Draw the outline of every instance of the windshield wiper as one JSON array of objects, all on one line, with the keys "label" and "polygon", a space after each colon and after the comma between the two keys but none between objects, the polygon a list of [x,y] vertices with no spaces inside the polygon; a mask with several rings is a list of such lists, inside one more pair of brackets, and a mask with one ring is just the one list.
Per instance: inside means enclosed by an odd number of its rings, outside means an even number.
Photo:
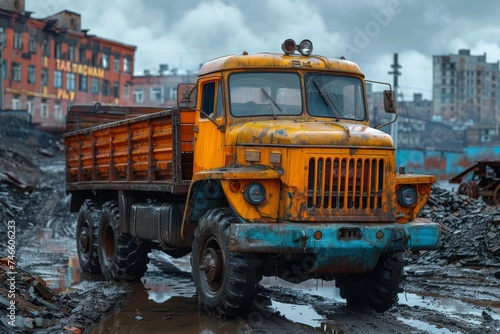
[{"label": "windshield wiper", "polygon": [[340,116],[339,118],[338,108],[336,107],[334,103],[328,95],[324,92],[322,88],[316,81],[312,80],[312,81],[316,87],[321,96],[329,107],[332,110],[336,117],[336,121],[339,121]]},{"label": "windshield wiper", "polygon": [[273,112],[274,119],[278,118],[277,117],[275,111],[273,107],[273,105],[278,109],[280,113],[282,112],[281,108],[278,105],[272,98],[268,93],[262,86],[261,88],[264,94],[270,103],[272,112]]}]

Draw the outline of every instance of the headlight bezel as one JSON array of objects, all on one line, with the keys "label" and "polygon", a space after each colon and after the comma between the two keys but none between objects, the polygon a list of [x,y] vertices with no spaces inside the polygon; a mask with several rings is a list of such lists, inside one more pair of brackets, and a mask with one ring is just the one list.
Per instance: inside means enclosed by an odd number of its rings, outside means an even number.
[{"label": "headlight bezel", "polygon": [[261,183],[257,182],[251,182],[246,186],[244,191],[243,194],[244,197],[247,202],[253,205],[258,205],[265,201],[267,195],[266,193],[266,189]]},{"label": "headlight bezel", "polygon": [[398,203],[404,207],[410,207],[415,206],[418,200],[418,194],[416,189],[415,186],[411,185],[405,185],[401,187],[400,187],[397,192],[397,199]]}]

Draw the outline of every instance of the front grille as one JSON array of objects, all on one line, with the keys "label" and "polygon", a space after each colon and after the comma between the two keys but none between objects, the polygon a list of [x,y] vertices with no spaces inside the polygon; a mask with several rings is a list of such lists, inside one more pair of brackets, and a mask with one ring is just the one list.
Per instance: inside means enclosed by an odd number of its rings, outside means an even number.
[{"label": "front grille", "polygon": [[382,199],[385,181],[384,174],[385,160],[382,158],[369,158],[351,157],[316,157],[310,158],[308,166],[308,208],[339,210],[362,209],[377,209],[382,207]]}]

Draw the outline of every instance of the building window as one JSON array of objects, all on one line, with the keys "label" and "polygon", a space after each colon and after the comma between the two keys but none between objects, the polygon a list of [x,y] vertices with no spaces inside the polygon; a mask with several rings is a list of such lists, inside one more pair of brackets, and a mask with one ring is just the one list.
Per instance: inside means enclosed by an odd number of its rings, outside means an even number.
[{"label": "building window", "polygon": [[119,72],[120,70],[120,59],[119,57],[115,57],[114,60],[114,72]]},{"label": "building window", "polygon": [[41,82],[43,86],[48,86],[49,82],[49,74],[48,69],[42,69],[41,74]]},{"label": "building window", "polygon": [[49,118],[48,105],[45,103],[41,103],[40,108],[40,117],[44,119],[45,119]]},{"label": "building window", "polygon": [[88,77],[83,75],[80,75],[79,82],[79,90],[81,91],[85,91],[86,93],[87,89]]},{"label": "building window", "polygon": [[19,110],[20,108],[20,101],[18,97],[12,99],[12,109],[15,110]]},{"label": "building window", "polygon": [[57,102],[54,106],[54,118],[57,120],[63,120],[63,115],[61,105],[58,103]]},{"label": "building window", "polygon": [[31,84],[35,83],[36,74],[36,70],[35,66],[31,65],[29,65],[28,68],[28,83],[32,83]]},{"label": "building window", "polygon": [[61,59],[62,55],[62,48],[61,43],[56,42],[55,45],[54,49],[54,53],[56,58]]},{"label": "building window", "polygon": [[67,74],[66,72],[66,89],[70,91],[75,91],[75,87],[76,75],[77,74],[68,72]]},{"label": "building window", "polygon": [[124,95],[124,100],[128,101],[130,98],[130,86],[129,84],[125,84],[124,88],[124,92],[123,97]]},{"label": "building window", "polygon": [[29,37],[29,52],[32,53],[36,53],[37,45],[36,36],[30,34]]},{"label": "building window", "polygon": [[22,70],[22,65],[18,63],[12,63],[12,80],[15,81],[21,81],[22,73],[21,68]]},{"label": "building window", "polygon": [[82,48],[80,48],[79,51],[79,62],[82,64],[86,64],[86,50]]},{"label": "building window", "polygon": [[62,72],[60,71],[54,71],[54,88],[62,88]]},{"label": "building window", "polygon": [[29,99],[27,102],[27,110],[30,115],[33,115],[33,109],[34,103],[32,99]]},{"label": "building window", "polygon": [[109,69],[109,56],[106,54],[102,54],[102,67],[105,69]]},{"label": "building window", "polygon": [[50,56],[50,45],[49,40],[45,39],[42,43],[42,55],[45,56]]},{"label": "building window", "polygon": [[102,94],[106,96],[110,95],[110,84],[108,80],[103,80],[102,85]]},{"label": "building window", "polygon": [[14,40],[13,47],[16,49],[22,50],[23,49],[22,36],[22,32],[14,32]]},{"label": "building window", "polygon": [[169,92],[169,100],[177,100],[177,87],[170,87]]},{"label": "building window", "polygon": [[4,27],[0,27],[0,45],[5,46],[6,46],[6,36],[5,29]]},{"label": "building window", "polygon": [[98,66],[98,53],[92,53],[92,57],[91,62],[92,66]]},{"label": "building window", "polygon": [[94,94],[98,94],[99,92],[99,79],[97,78],[92,78],[91,83],[91,93]]},{"label": "building window", "polygon": [[153,102],[162,102],[163,100],[163,87],[151,87],[150,92],[150,101]]},{"label": "building window", "polygon": [[115,98],[119,98],[119,93],[120,89],[119,82],[114,82],[113,91],[113,95]]},{"label": "building window", "polygon": [[142,88],[135,88],[134,91],[134,102],[137,103],[143,103],[144,101],[144,89]]},{"label": "building window", "polygon": [[75,50],[74,46],[68,46],[68,60],[72,62],[75,60]]},{"label": "building window", "polygon": [[123,72],[127,73],[131,73],[130,72],[129,60],[126,58],[123,59],[123,60]]}]

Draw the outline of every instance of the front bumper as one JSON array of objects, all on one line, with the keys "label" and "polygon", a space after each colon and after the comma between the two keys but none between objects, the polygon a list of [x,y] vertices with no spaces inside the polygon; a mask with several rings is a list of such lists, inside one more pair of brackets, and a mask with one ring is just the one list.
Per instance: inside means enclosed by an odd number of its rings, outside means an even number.
[{"label": "front bumper", "polygon": [[234,224],[230,227],[229,250],[235,252],[270,253],[313,254],[315,262],[309,273],[360,272],[373,270],[381,253],[401,252],[407,250],[415,251],[437,249],[440,244],[440,227],[438,223],[434,223],[429,220],[420,218],[406,224],[388,223],[387,224],[373,223],[286,223],[279,224],[263,223]]}]

